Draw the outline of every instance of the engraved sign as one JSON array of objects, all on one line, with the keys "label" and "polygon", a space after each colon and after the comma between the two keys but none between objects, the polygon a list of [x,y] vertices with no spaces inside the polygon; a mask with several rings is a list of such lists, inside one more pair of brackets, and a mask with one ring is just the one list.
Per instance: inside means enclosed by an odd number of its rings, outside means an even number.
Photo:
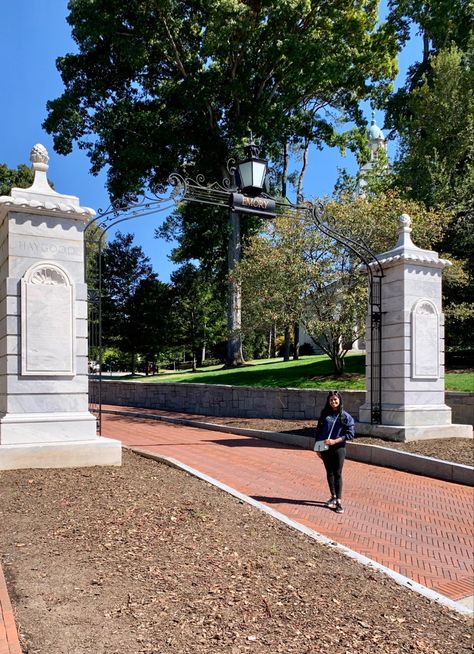
[{"label": "engraved sign", "polygon": [[412,379],[439,379],[439,318],[437,310],[434,304],[428,300],[419,300],[412,311]]},{"label": "engraved sign", "polygon": [[47,259],[50,258],[77,261],[82,261],[83,251],[74,241],[61,242],[51,239],[41,239],[25,236],[11,235],[10,254],[18,256],[24,256]]},{"label": "engraved sign", "polygon": [[262,215],[272,217],[276,216],[275,201],[273,199],[260,196],[255,197],[251,197],[238,193],[232,193],[230,200],[231,209],[240,213],[248,213]]},{"label": "engraved sign", "polygon": [[41,263],[31,267],[22,280],[21,291],[22,312],[21,317],[21,375],[70,376],[75,374],[74,357],[74,289],[66,273],[57,264]]}]

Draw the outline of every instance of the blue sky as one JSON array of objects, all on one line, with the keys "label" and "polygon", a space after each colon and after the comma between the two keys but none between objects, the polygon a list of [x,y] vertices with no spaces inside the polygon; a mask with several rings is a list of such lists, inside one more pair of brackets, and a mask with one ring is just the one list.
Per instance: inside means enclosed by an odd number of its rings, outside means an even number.
[{"label": "blue sky", "polygon": [[[41,143],[47,148],[50,157],[48,174],[58,192],[78,196],[82,205],[96,209],[108,207],[108,199],[105,187],[105,173],[95,177],[89,173],[90,166],[86,155],[77,148],[68,156],[57,155],[53,149],[52,138],[40,127],[46,116],[46,102],[61,95],[63,86],[55,65],[56,58],[76,49],[67,22],[67,0],[0,0],[0,59],[3,63],[2,76],[2,95],[0,103],[0,162],[14,168],[21,163],[29,164],[29,155],[33,144]],[[305,181],[304,194],[309,197],[331,193],[338,174],[337,167],[343,167],[356,172],[356,163],[352,154],[343,159],[336,150],[310,151],[308,172]],[[163,214],[144,220],[136,219],[127,223],[124,231],[135,233],[135,240],[152,260],[153,266],[161,280],[167,281],[172,267],[167,257],[171,245],[153,238],[154,230],[163,220]],[[403,83],[407,66],[419,56],[419,43],[414,38],[402,54],[400,60],[400,73],[397,83]],[[377,112],[377,123],[383,126],[383,112]]]}]

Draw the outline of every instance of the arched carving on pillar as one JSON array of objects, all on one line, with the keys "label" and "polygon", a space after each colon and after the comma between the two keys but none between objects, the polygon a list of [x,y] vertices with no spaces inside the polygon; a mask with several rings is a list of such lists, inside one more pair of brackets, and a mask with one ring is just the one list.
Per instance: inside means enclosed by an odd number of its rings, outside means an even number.
[{"label": "arched carving on pillar", "polygon": [[411,313],[411,352],[412,352],[411,363],[412,367],[411,374],[412,379],[438,379],[440,374],[439,365],[440,353],[439,355],[440,343],[440,317],[437,308],[433,302],[428,299],[420,298],[413,306]]},{"label": "arched carving on pillar", "polygon": [[35,264],[28,269],[21,280],[21,376],[75,376],[75,289],[67,272],[56,263],[44,261]]}]

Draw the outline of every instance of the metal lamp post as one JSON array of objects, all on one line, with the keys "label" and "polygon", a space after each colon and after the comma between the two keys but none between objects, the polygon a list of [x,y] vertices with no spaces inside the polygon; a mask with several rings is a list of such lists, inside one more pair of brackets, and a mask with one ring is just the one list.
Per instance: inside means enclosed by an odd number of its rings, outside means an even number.
[{"label": "metal lamp post", "polygon": [[258,157],[258,147],[251,141],[246,147],[246,158],[237,164],[235,178],[236,192],[231,193],[230,198],[228,255],[228,279],[227,336],[226,367],[241,366],[244,362],[241,334],[241,292],[240,283],[235,278],[234,271],[241,259],[240,213],[246,213],[264,215],[268,217],[276,216],[275,201],[268,197],[262,196],[266,180],[268,165],[267,160]]}]

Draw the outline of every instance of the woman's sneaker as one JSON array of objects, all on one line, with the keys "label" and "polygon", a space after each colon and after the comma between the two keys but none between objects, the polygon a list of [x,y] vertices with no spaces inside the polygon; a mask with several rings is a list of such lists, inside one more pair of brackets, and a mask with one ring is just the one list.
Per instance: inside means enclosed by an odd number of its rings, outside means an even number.
[{"label": "woman's sneaker", "polygon": [[344,510],[340,501],[338,499],[335,504],[335,512],[339,514],[343,514],[344,512]]},{"label": "woman's sneaker", "polygon": [[325,503],[326,508],[335,509],[337,504],[337,501],[335,497],[333,497]]}]

